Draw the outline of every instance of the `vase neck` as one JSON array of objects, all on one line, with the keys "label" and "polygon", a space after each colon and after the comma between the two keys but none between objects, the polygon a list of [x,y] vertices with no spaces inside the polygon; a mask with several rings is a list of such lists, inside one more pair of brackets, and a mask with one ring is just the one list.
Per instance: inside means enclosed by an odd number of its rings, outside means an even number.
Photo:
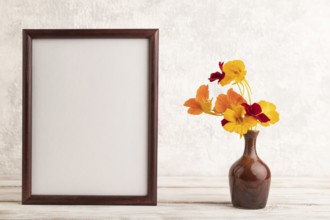
[{"label": "vase neck", "polygon": [[256,146],[256,140],[259,133],[259,131],[248,131],[245,135],[244,133],[245,144],[245,148],[243,156],[256,157],[257,157]]}]

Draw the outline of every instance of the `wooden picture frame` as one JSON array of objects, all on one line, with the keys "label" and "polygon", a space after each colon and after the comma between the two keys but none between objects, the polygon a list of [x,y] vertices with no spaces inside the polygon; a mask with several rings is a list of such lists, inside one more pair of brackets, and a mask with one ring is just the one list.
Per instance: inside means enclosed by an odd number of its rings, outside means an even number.
[{"label": "wooden picture frame", "polygon": [[23,117],[22,204],[136,205],[157,205],[157,153],[158,53],[158,29],[23,29]]}]

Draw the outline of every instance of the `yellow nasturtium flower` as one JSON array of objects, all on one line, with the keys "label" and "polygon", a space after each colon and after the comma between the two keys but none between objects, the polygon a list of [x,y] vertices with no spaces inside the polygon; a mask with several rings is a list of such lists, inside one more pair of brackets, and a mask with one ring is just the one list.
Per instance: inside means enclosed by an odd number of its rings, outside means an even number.
[{"label": "yellow nasturtium flower", "polygon": [[223,86],[227,85],[233,81],[235,81],[235,83],[239,83],[245,79],[246,72],[248,72],[245,69],[245,65],[243,61],[239,60],[234,60],[232,61],[227,62],[223,65],[222,69],[224,73],[224,77],[220,82],[221,85]]},{"label": "yellow nasturtium flower", "polygon": [[248,130],[257,124],[257,120],[254,117],[245,115],[246,112],[244,107],[241,105],[237,105],[230,108],[228,108],[224,113],[224,118],[221,122],[222,125],[225,130],[230,132],[234,132],[240,134],[240,136],[247,133]]},{"label": "yellow nasturtium flower", "polygon": [[189,114],[198,115],[204,112],[205,113],[210,113],[212,106],[212,102],[209,98],[209,94],[208,85],[204,85],[200,86],[196,93],[196,98],[192,98],[188,100],[184,103],[184,106],[189,107],[188,112]]},{"label": "yellow nasturtium flower", "polygon": [[262,110],[262,114],[263,112],[270,120],[268,122],[264,123],[259,123],[264,126],[269,126],[270,124],[274,124],[279,121],[279,114],[276,110],[276,106],[272,103],[262,100],[258,102]]}]

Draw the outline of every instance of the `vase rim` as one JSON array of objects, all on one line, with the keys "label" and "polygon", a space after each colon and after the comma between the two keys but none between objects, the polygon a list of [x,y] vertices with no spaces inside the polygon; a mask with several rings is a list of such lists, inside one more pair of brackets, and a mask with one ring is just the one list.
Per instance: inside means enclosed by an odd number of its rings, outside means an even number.
[{"label": "vase rim", "polygon": [[259,134],[259,130],[247,130],[249,131],[245,134],[243,135],[246,136],[255,136]]}]

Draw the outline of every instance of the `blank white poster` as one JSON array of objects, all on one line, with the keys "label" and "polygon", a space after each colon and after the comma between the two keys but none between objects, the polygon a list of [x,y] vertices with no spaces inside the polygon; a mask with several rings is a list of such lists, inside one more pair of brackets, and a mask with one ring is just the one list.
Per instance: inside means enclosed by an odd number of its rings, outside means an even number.
[{"label": "blank white poster", "polygon": [[148,39],[33,39],[32,48],[32,115],[32,195],[147,195],[148,96]]}]

